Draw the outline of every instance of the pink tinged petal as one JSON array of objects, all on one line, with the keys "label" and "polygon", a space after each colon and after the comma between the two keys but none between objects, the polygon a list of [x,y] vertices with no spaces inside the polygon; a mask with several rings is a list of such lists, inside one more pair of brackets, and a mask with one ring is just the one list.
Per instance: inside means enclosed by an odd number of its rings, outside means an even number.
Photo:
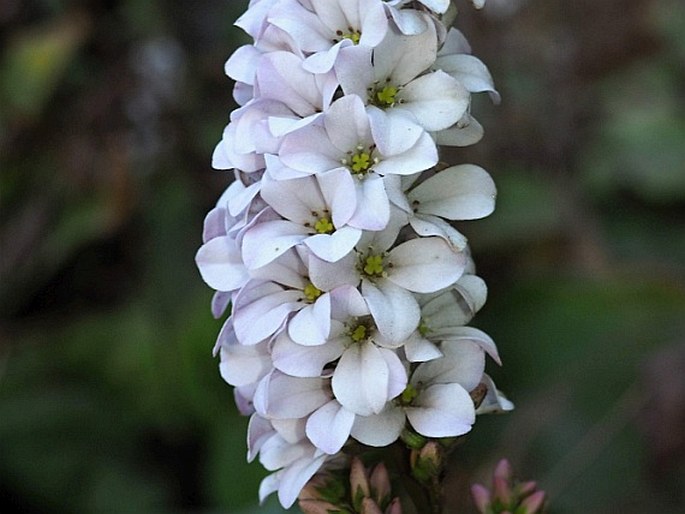
[{"label": "pink tinged petal", "polygon": [[426,170],[438,163],[438,152],[435,143],[428,133],[424,132],[414,146],[401,154],[394,156],[382,158],[379,164],[373,167],[375,172],[382,175],[390,174],[407,175]]},{"label": "pink tinged petal", "polygon": [[390,206],[383,179],[377,175],[370,175],[363,179],[355,185],[356,197],[356,209],[353,215],[348,222],[349,225],[360,229],[371,231],[379,231],[385,229],[390,219]]},{"label": "pink tinged petal", "polygon": [[363,444],[375,447],[383,447],[392,443],[398,439],[405,424],[405,415],[403,410],[389,403],[386,408],[378,414],[367,416],[357,416],[351,430],[352,437]]},{"label": "pink tinged petal", "polygon": [[324,124],[328,139],[337,148],[339,157],[345,156],[346,152],[353,151],[358,144],[370,143],[371,135],[368,117],[362,99],[356,95],[346,95],[332,103],[324,118]]},{"label": "pink tinged petal", "polygon": [[316,456],[301,459],[284,469],[280,479],[278,494],[279,501],[284,508],[290,508],[295,502],[300,492],[306,484],[321,467],[324,463],[327,457],[325,454]]},{"label": "pink tinged petal", "polygon": [[411,291],[421,293],[430,293],[447,287],[456,282],[462,274],[466,263],[466,256],[462,253],[457,253],[446,243],[441,239],[433,237],[414,239],[401,244],[390,251],[386,261],[393,265],[389,270],[388,279],[400,286]]},{"label": "pink tinged petal", "polygon": [[471,54],[471,49],[470,45],[462,32],[452,27],[448,32],[445,41],[438,54],[440,56],[455,54]]},{"label": "pink tinged petal", "polygon": [[422,237],[437,236],[447,242],[455,251],[459,252],[465,250],[467,246],[467,238],[444,220],[435,216],[417,214],[410,219],[410,223],[415,232]]},{"label": "pink tinged petal", "polygon": [[311,305],[307,305],[294,315],[288,325],[288,332],[290,336],[296,343],[307,346],[313,346],[325,344],[330,332],[331,308],[329,294],[323,294]]},{"label": "pink tinged petal", "polygon": [[407,213],[411,212],[411,209],[402,188],[402,181],[400,176],[390,174],[383,177],[386,193],[390,202],[395,206]]},{"label": "pink tinged petal", "polygon": [[463,147],[472,145],[481,140],[484,134],[484,130],[481,124],[473,117],[466,113],[456,124],[443,130],[437,132],[433,134],[436,144],[442,146],[450,146]]},{"label": "pink tinged petal", "polygon": [[425,338],[421,336],[419,332],[415,331],[405,342],[403,348],[408,361],[411,362],[424,362],[439,358],[443,356],[443,354],[437,346]]},{"label": "pink tinged petal", "polygon": [[308,282],[306,278],[308,271],[301,257],[295,249],[291,249],[272,262],[267,265],[252,271],[250,276],[254,279],[259,279],[265,281],[269,281],[284,285],[294,289],[304,289]]},{"label": "pink tinged petal", "polygon": [[315,178],[309,177],[299,179],[279,181],[269,179],[265,177],[262,182],[261,195],[265,202],[271,206],[275,211],[286,219],[302,225],[313,220],[312,211],[322,211],[325,207],[325,203]]},{"label": "pink tinged petal", "polygon": [[343,286],[351,286],[356,287],[360,281],[360,277],[356,267],[357,258],[354,253],[350,253],[341,259],[335,262],[329,262],[312,255],[309,259],[309,269],[310,279],[317,288],[323,291],[331,291],[336,288]]},{"label": "pink tinged petal", "polygon": [[313,9],[319,18],[329,29],[333,33],[339,29],[345,28],[348,24],[348,20],[345,18],[340,1],[332,2],[329,0],[309,0]]},{"label": "pink tinged petal", "polygon": [[239,106],[243,106],[253,99],[254,94],[254,90],[252,86],[248,84],[241,82],[236,82],[233,89],[233,97],[236,102]]},{"label": "pink tinged petal", "polygon": [[246,386],[234,387],[234,400],[239,413],[244,416],[249,416],[256,412],[253,405],[253,399],[256,388],[258,384],[250,384]]},{"label": "pink tinged petal", "polygon": [[325,344],[314,346],[306,346],[295,343],[284,331],[276,338],[272,351],[273,367],[291,376],[307,378],[320,377],[326,364],[333,362],[343,354],[346,340],[342,338],[333,338]]},{"label": "pink tinged petal", "polygon": [[407,418],[417,432],[428,437],[449,437],[461,435],[470,431],[475,419],[475,411],[473,401],[467,391],[458,384],[437,384],[428,387],[422,391],[414,402],[415,406],[405,408]]},{"label": "pink tinged petal", "polygon": [[380,279],[374,284],[367,280],[362,281],[362,294],[366,300],[379,331],[387,342],[395,347],[401,345],[408,336],[418,327],[420,319],[420,310],[415,298],[410,292],[394,284],[388,280]]},{"label": "pink tinged petal", "polygon": [[436,61],[435,67],[442,70],[462,83],[467,90],[473,93],[480,92],[492,92],[498,95],[495,90],[492,77],[486,66],[477,58],[471,55],[463,54],[440,56]]},{"label": "pink tinged petal", "polygon": [[296,41],[298,47],[306,52],[314,52],[323,50],[330,47],[331,43],[330,34],[330,30],[324,25],[316,14],[305,8],[299,2],[292,0],[282,0],[269,12],[268,21],[286,32]]},{"label": "pink tinged petal", "polygon": [[[280,158],[286,165],[295,170],[309,174],[324,172],[341,166],[340,158],[345,154],[337,146],[333,145],[324,128],[319,125],[311,125],[284,137],[279,153]],[[339,101],[332,104],[331,109],[336,105]]]},{"label": "pink tinged petal", "polygon": [[330,394],[325,380],[318,378],[301,378],[288,376],[278,371],[274,371],[260,382],[255,393],[254,401],[255,409],[264,417],[279,419],[289,419],[305,417],[322,405],[330,400]]},{"label": "pink tinged petal", "polygon": [[260,451],[260,462],[267,470],[274,470],[288,466],[302,458],[312,454],[312,446],[305,441],[293,445],[277,434],[275,434],[264,442]]},{"label": "pink tinged petal", "polygon": [[226,63],[224,68],[226,75],[234,80],[253,85],[258,61],[261,56],[261,52],[252,45],[243,45],[237,49],[229,58]]},{"label": "pink tinged petal", "polygon": [[482,218],[493,212],[495,204],[496,192],[495,185],[488,173],[483,169],[475,165],[465,164],[448,168],[436,174],[420,184],[408,194],[409,202],[416,202],[416,207],[421,213],[431,214],[452,220],[469,220]]},{"label": "pink tinged petal", "polygon": [[487,286],[483,280],[483,279],[475,275],[463,275],[455,285],[455,287],[463,297],[474,313],[480,310],[486,302],[487,296]]},{"label": "pink tinged petal", "polygon": [[389,249],[395,242],[400,231],[408,222],[406,213],[396,208],[391,206],[390,211],[391,213],[387,225],[383,230],[377,231],[365,231],[357,247],[360,251],[364,251],[371,249],[376,253],[383,252]]},{"label": "pink tinged petal", "polygon": [[321,107],[320,91],[317,87],[314,76],[302,68],[302,60],[297,56],[289,52],[281,51],[275,51],[263,55],[259,63],[256,75],[260,96],[264,98],[281,101],[301,117],[305,117],[315,113],[318,107]]},{"label": "pink tinged petal", "polygon": [[378,45],[382,41],[388,30],[388,22],[383,3],[376,0],[361,0],[353,3],[358,4],[361,29],[361,36],[359,44],[363,46],[374,47]]},{"label": "pink tinged petal", "polygon": [[395,398],[405,390],[408,381],[407,372],[402,362],[398,356],[394,351],[384,348],[380,348],[380,353],[386,362],[389,372],[388,388],[387,395],[389,399]]},{"label": "pink tinged petal", "polygon": [[346,320],[351,317],[360,317],[369,315],[369,310],[367,304],[359,291],[355,287],[349,286],[341,286],[331,292],[331,306],[333,318],[337,320]]},{"label": "pink tinged petal", "polygon": [[243,286],[250,277],[242,261],[240,252],[234,239],[227,236],[221,236],[213,239],[201,246],[196,255],[195,260],[203,280],[212,288],[221,291],[232,291]]},{"label": "pink tinged petal", "polygon": [[264,503],[269,496],[277,491],[280,483],[279,476],[282,472],[273,473],[264,478],[260,483],[258,492],[259,500],[260,505]]},{"label": "pink tinged petal", "polygon": [[362,98],[366,98],[367,94],[367,87],[371,85],[374,81],[373,67],[372,62],[372,49],[364,46],[356,45],[342,48],[339,53],[334,69],[343,91],[346,95],[356,95]]},{"label": "pink tinged petal", "polygon": [[288,316],[294,311],[299,310],[302,306],[301,299],[302,295],[301,291],[285,290],[275,283],[255,281],[254,285],[249,284],[237,295],[234,303],[232,316],[235,333],[239,342],[244,345],[254,345],[276,333],[283,327]]},{"label": "pink tinged petal", "polygon": [[291,444],[296,444],[302,441],[306,438],[305,430],[306,418],[300,418],[298,419],[273,419],[269,420],[275,431],[287,442]]},{"label": "pink tinged petal", "polygon": [[308,238],[308,230],[301,225],[285,220],[277,220],[258,224],[250,228],[245,234],[243,238],[242,253],[245,264],[249,269],[254,269],[268,264],[294,246]]},{"label": "pink tinged petal", "polygon": [[318,409],[308,417],[306,428],[306,434],[310,441],[318,448],[328,454],[332,455],[340,451],[347,440],[355,418],[355,414],[347,410],[339,404],[336,400],[332,400]]},{"label": "pink tinged petal", "polygon": [[272,116],[268,118],[268,127],[271,134],[277,138],[281,138],[289,134],[306,127],[313,123],[324,114],[321,112],[314,112],[316,113],[303,117],[282,117]]},{"label": "pink tinged petal", "polygon": [[377,46],[374,52],[374,72],[376,80],[382,80],[390,78],[393,85],[400,86],[406,84],[430,67],[435,61],[438,43],[434,25],[429,23],[426,31],[414,36],[406,36],[389,30],[381,44]]},{"label": "pink tinged petal", "polygon": [[214,318],[217,319],[223,315],[227,308],[231,300],[231,295],[226,292],[218,291],[214,293],[211,302],[211,311]]},{"label": "pink tinged petal", "polygon": [[420,364],[414,372],[411,378],[411,384],[427,383],[458,384],[468,391],[472,390],[480,383],[485,367],[485,359],[483,350],[476,344],[469,341],[449,341],[441,345],[441,349],[444,355],[442,358]]},{"label": "pink tinged petal", "polygon": [[225,208],[221,207],[216,207],[210,211],[205,218],[203,225],[203,232],[202,236],[203,244],[214,238],[226,235],[226,217],[227,213]]},{"label": "pink tinged petal", "polygon": [[490,336],[481,330],[471,327],[461,326],[463,327],[454,327],[447,329],[440,329],[436,330],[436,338],[439,338],[446,342],[461,342],[468,341],[476,344],[492,358],[497,364],[502,365],[496,345]]},{"label": "pink tinged petal", "polygon": [[422,16],[415,9],[399,9],[392,7],[387,7],[393,20],[400,31],[402,33],[406,35],[417,35],[423,33],[427,28],[430,22],[426,18]]},{"label": "pink tinged petal", "polygon": [[220,370],[221,377],[229,384],[235,386],[244,386],[258,381],[266,375],[272,368],[271,358],[269,352],[266,342],[252,346],[245,346],[238,343],[222,347],[220,353],[221,357]]},{"label": "pink tinged petal", "polygon": [[390,375],[387,364],[379,349],[371,342],[351,345],[342,355],[334,373],[332,381],[333,392],[338,401],[349,410],[362,416],[367,416],[381,411],[388,400],[387,392]]},{"label": "pink tinged petal", "polygon": [[349,226],[345,226],[336,230],[331,234],[316,234],[306,239],[303,243],[318,257],[329,262],[337,262],[351,252],[359,240],[362,233],[360,229]]},{"label": "pink tinged petal", "polygon": [[246,12],[240,16],[234,24],[242,29],[254,39],[257,39],[262,31],[266,21],[266,17],[269,11],[278,0],[261,0],[258,2],[252,2]]},{"label": "pink tinged petal", "polygon": [[450,0],[420,0],[422,4],[423,4],[431,10],[437,13],[442,14],[446,12],[450,4]]},{"label": "pink tinged petal", "polygon": [[339,54],[340,49],[353,44],[350,40],[344,39],[326,50],[315,53],[304,60],[303,64],[303,68],[308,71],[316,74],[329,72],[333,68]]},{"label": "pink tinged petal", "polygon": [[455,79],[440,70],[420,77],[407,84],[398,94],[398,99],[403,102],[398,108],[411,112],[416,118],[421,126],[428,131],[436,131],[448,128],[456,123],[464,114],[469,106],[470,96],[467,90]]},{"label": "pink tinged petal", "polygon": [[248,425],[247,434],[248,462],[252,462],[265,442],[275,434],[274,429],[269,421],[255,413],[256,414],[251,415]]},{"label": "pink tinged petal", "polygon": [[293,179],[304,178],[310,175],[310,174],[286,166],[282,160],[278,156],[270,154],[265,154],[264,157],[266,172],[265,176],[276,181],[284,181]]},{"label": "pink tinged petal", "polygon": [[346,168],[338,168],[327,172],[322,173],[317,176],[320,189],[326,204],[330,207],[332,218],[331,220],[335,227],[341,227],[349,222],[356,209],[356,191],[354,179]]},{"label": "pink tinged petal", "polygon": [[228,200],[228,207],[229,213],[233,216],[237,216],[248,209],[256,196],[260,192],[261,186],[261,181],[258,181],[245,188],[245,187],[233,197]]},{"label": "pink tinged petal", "polygon": [[424,130],[412,114],[402,109],[394,109],[382,110],[374,106],[368,106],[367,110],[370,126],[374,141],[377,146],[380,153],[385,156],[391,156],[400,154],[412,148],[423,134]]}]

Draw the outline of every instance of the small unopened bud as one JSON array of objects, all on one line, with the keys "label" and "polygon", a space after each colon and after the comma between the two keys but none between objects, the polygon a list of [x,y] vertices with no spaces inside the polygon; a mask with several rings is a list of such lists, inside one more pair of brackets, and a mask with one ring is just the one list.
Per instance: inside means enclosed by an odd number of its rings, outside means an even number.
[{"label": "small unopened bud", "polygon": [[385,514],[403,514],[401,504],[399,498],[394,498],[390,504],[386,509]]},{"label": "small unopened bud", "polygon": [[351,462],[350,475],[350,484],[353,498],[355,498],[359,495],[363,498],[369,497],[371,496],[368,472],[367,471],[362,461],[358,457],[354,457]]},{"label": "small unopened bud", "polygon": [[331,512],[340,512],[339,507],[330,503],[324,501],[312,500],[304,500],[300,499],[298,504],[300,509],[302,510],[303,514],[328,514]]},{"label": "small unopened bud", "polygon": [[517,514],[519,514],[519,509],[524,509],[520,510],[520,514],[536,514],[541,512],[542,508],[545,498],[545,491],[536,491],[521,502],[520,506],[517,510]]},{"label": "small unopened bud", "polygon": [[489,490],[481,484],[474,484],[471,488],[471,493],[476,507],[481,514],[486,514],[491,502],[491,498]]},{"label": "small unopened bud", "polygon": [[382,461],[372,471],[369,482],[370,482],[372,496],[379,505],[383,505],[387,500],[391,493],[391,485],[389,475],[385,465]]},{"label": "small unopened bud", "polygon": [[480,514],[541,514],[545,498],[545,492],[536,490],[536,482],[532,481],[520,482],[512,479],[512,469],[510,464],[506,459],[502,459],[497,465],[492,477],[492,491],[479,484],[474,484],[471,488],[472,497]]},{"label": "small unopened bud", "polygon": [[374,500],[370,498],[364,498],[361,505],[361,509],[359,510],[360,514],[383,514],[382,510]]},{"label": "small unopened bud", "polygon": [[443,462],[443,450],[439,443],[435,441],[429,441],[419,450],[413,450],[410,456],[410,462],[412,469],[412,473],[418,481],[426,482],[433,477],[437,477],[442,470]]}]

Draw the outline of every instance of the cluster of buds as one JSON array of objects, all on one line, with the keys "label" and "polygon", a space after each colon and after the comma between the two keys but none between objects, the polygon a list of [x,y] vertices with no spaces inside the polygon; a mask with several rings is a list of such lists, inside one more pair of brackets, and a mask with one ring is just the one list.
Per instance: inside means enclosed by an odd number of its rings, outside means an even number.
[{"label": "cluster of buds", "polygon": [[378,448],[395,442],[406,427],[427,438],[456,437],[470,431],[478,411],[469,393],[484,385],[488,389],[479,412],[511,409],[484,371],[486,354],[499,363],[496,345],[486,333],[466,325],[485,302],[487,289],[475,270],[465,238],[449,222],[487,217],[494,209],[496,187],[486,171],[472,163],[448,167],[439,162],[438,145],[465,146],[479,141],[483,129],[470,113],[470,94],[485,91],[498,100],[488,69],[473,55],[463,34],[449,27],[457,10],[449,0],[253,0],[237,23],[255,42],[238,48],[226,63],[226,74],[235,80],[234,97],[238,104],[212,157],[215,169],[233,170],[235,178],[205,220],[203,243],[195,258],[202,277],[216,292],[211,305],[216,318],[231,310],[215,345],[222,377],[233,386],[238,410],[251,417],[248,430],[248,460],[257,459],[272,473],[260,484],[260,499],[276,491],[283,507],[290,507],[316,471],[335,465],[350,440]]},{"label": "cluster of buds", "polygon": [[537,486],[534,481],[520,482],[513,480],[511,466],[507,459],[502,459],[495,468],[492,481],[492,492],[482,485],[476,483],[472,487],[472,496],[480,514],[539,514],[543,511],[545,496],[544,491],[537,490]]},{"label": "cluster of buds", "polygon": [[331,512],[336,512],[342,514],[402,514],[402,508],[398,497],[391,498],[391,484],[388,472],[384,464],[379,463],[369,471],[358,457],[354,457],[351,461],[349,476],[349,480],[341,480],[335,473],[330,471],[318,474],[304,487],[299,496],[299,506],[304,514],[327,514]]}]

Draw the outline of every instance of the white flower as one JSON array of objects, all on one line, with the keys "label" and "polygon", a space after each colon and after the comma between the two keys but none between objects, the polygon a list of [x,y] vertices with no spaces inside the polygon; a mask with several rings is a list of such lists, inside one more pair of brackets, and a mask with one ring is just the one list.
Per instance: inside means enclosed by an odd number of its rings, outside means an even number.
[{"label": "white flower", "polygon": [[388,25],[382,0],[309,0],[312,10],[308,9],[296,0],[280,0],[269,15],[268,21],[288,33],[297,44],[299,49],[310,56],[304,62],[304,68],[314,73],[325,73],[333,67],[340,49],[350,45],[375,46],[382,40],[387,30]]},{"label": "white flower", "polygon": [[447,437],[461,435],[469,431],[475,420],[475,407],[468,392],[475,388],[479,383],[483,374],[484,364],[484,353],[478,345],[470,342],[459,342],[440,345],[443,357],[419,365],[411,377],[409,384],[400,396],[379,414],[356,418],[351,433],[352,437],[365,444],[372,446],[386,446],[398,438],[407,419],[418,433],[428,437]]},{"label": "white flower", "polygon": [[[335,67],[336,73],[345,94],[353,94],[366,98],[373,124],[375,118],[391,117],[385,122],[391,130],[399,113],[428,131],[438,131],[452,126],[464,115],[469,104],[469,93],[460,82],[442,71],[429,71],[434,64],[437,54],[438,39],[434,28],[431,26],[420,34],[412,36],[403,35],[390,30],[381,44],[373,50],[361,47],[348,47],[342,50]],[[380,128],[373,133],[379,135]]]}]

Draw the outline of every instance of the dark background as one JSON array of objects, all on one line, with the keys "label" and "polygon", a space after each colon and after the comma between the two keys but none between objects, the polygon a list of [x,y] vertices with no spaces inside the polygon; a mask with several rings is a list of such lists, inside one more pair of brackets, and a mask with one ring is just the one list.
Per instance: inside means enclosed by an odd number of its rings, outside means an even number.
[{"label": "dark background", "polygon": [[[204,217],[230,179],[230,174],[210,170],[210,155],[233,108],[230,82],[223,74],[223,63],[235,47],[248,41],[232,24],[247,2],[223,0],[0,0],[0,513],[253,513],[261,467],[245,465],[245,420],[235,413],[230,388],[221,381],[211,350],[221,324],[209,315],[210,290],[202,282],[193,263]],[[505,367],[489,369],[518,408],[510,415],[481,417],[467,444],[456,451],[449,478],[454,512],[472,512],[465,495],[469,482],[483,480],[499,457],[510,457],[521,478],[536,478],[552,498],[552,514],[680,513],[685,507],[685,6],[680,0],[490,0],[482,13],[460,0],[458,24],[492,72],[504,100],[499,107],[477,97],[472,111],[487,129],[485,139],[475,147],[444,153],[449,163],[473,162],[488,168],[499,187],[498,208],[489,219],[459,225],[471,241],[479,271],[491,287],[489,302],[473,323],[496,338]],[[279,512],[272,502],[261,513]]]}]

